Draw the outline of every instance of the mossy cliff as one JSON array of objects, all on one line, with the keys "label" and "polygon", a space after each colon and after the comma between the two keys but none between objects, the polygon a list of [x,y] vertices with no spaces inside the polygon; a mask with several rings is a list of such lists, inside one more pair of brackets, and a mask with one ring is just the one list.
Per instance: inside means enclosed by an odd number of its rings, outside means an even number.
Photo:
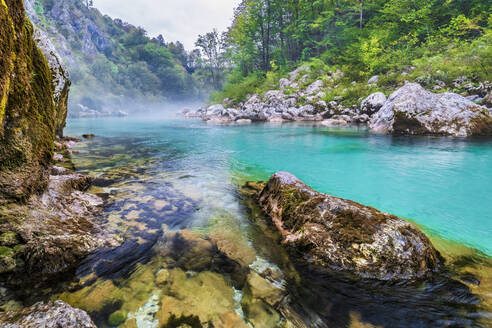
[{"label": "mossy cliff", "polygon": [[24,283],[22,277],[29,276],[30,282],[45,281],[70,270],[91,250],[100,244],[94,237],[95,224],[92,220],[102,203],[98,197],[84,193],[91,183],[91,179],[58,167],[53,167],[55,146],[58,153],[58,166],[70,161],[69,145],[74,142],[67,139],[55,141],[56,135],[60,136],[65,124],[69,81],[55,53],[49,51],[50,46],[26,17],[23,0],[0,0],[0,148],[0,266],[1,282],[16,286]]},{"label": "mossy cliff", "polygon": [[25,16],[24,6],[22,0],[0,0],[0,81],[0,202],[4,203],[9,200],[25,200],[31,194],[44,190],[47,184],[49,167],[52,161],[55,136],[55,120],[57,115],[54,102],[52,86],[52,75],[46,59],[36,44],[33,38],[33,26]]},{"label": "mossy cliff", "polygon": [[68,99],[71,83],[68,72],[61,58],[63,58],[58,52],[51,39],[47,30],[49,27],[42,23],[46,20],[38,6],[41,4],[34,0],[25,0],[24,4],[27,16],[34,26],[34,33],[33,37],[37,45],[46,58],[52,74],[52,81],[53,93],[55,104],[56,113],[55,126],[55,134],[59,137],[63,137],[63,129],[64,129],[68,112]]}]

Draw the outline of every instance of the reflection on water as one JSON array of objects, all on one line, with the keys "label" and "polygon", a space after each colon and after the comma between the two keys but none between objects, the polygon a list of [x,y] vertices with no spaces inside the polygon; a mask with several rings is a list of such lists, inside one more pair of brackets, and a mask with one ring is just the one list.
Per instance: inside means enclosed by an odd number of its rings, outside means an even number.
[{"label": "reflection on water", "polygon": [[[56,296],[89,312],[99,327],[199,327],[205,322],[214,327],[407,327],[486,326],[490,321],[491,266],[488,258],[463,246],[434,241],[447,257],[449,269],[446,273],[428,281],[395,284],[361,280],[338,272],[318,272],[299,263],[277,243],[278,237],[258,209],[239,193],[238,184],[248,179],[267,178],[272,169],[290,169],[309,182],[312,173],[298,174],[298,165],[328,172],[331,186],[319,187],[326,177],[318,179],[318,190],[337,188],[343,180],[353,187],[353,173],[364,183],[365,175],[389,158],[388,149],[395,148],[391,162],[383,164],[393,179],[409,179],[408,172],[427,175],[428,170],[415,162],[419,146],[426,165],[432,167],[435,162],[442,168],[444,163],[454,170],[468,160],[466,152],[480,152],[491,145],[478,143],[472,147],[459,141],[441,140],[439,145],[426,138],[411,141],[399,138],[389,140],[370,136],[367,131],[321,129],[307,125],[270,128],[266,126],[210,128],[194,122],[124,122],[116,128],[114,122],[78,121],[69,133],[75,135],[91,131],[100,137],[80,144],[74,160],[78,169],[96,178],[92,192],[104,195],[108,200],[105,212],[105,229],[119,239],[122,246],[99,250],[84,261],[77,272],[78,281]],[[337,163],[339,155],[347,159],[342,177],[333,176],[338,171],[329,163]],[[374,181],[364,187],[371,186],[370,194],[379,193]],[[440,179],[449,178],[447,172],[435,171]],[[296,162],[292,157],[290,146],[297,150]],[[354,163],[363,156],[363,163]]]}]

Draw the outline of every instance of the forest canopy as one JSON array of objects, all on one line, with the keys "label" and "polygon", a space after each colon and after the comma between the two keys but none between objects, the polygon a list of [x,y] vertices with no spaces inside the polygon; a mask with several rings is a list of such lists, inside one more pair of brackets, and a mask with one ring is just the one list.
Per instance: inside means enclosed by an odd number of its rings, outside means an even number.
[{"label": "forest canopy", "polygon": [[364,80],[373,75],[401,72],[412,66],[416,68],[416,75],[428,70],[441,71],[442,79],[450,80],[461,75],[476,76],[484,80],[491,77],[492,57],[492,34],[490,27],[492,20],[492,1],[488,0],[289,0],[244,0],[236,10],[233,23],[224,38],[227,45],[225,54],[232,63],[223,92],[215,95],[215,100],[219,101],[227,97],[237,99],[273,80],[304,62],[318,61],[318,65],[341,69],[354,81]]}]

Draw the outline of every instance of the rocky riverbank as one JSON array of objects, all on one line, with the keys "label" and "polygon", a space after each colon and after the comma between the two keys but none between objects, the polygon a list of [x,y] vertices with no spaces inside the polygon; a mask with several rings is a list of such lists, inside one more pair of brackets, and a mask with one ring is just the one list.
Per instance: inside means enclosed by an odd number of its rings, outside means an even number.
[{"label": "rocky riverbank", "polygon": [[42,32],[35,29],[26,17],[22,0],[5,0],[0,5],[0,56],[3,60],[0,69],[0,311],[18,311],[0,313],[0,324],[7,327],[55,327],[64,326],[95,327],[85,313],[59,302],[40,304],[23,309],[23,300],[31,296],[32,292],[67,278],[82,259],[97,247],[112,244],[98,230],[95,220],[104,201],[97,196],[85,192],[91,184],[91,178],[75,173],[70,158],[71,148],[76,140],[62,137],[67,115],[67,104],[70,81],[53,46]]},{"label": "rocky riverbank", "polygon": [[23,297],[33,288],[38,288],[49,285],[55,281],[66,279],[82,260],[96,248],[114,245],[112,239],[103,235],[99,227],[98,217],[103,204],[103,199],[95,195],[86,192],[92,181],[90,177],[73,172],[69,167],[73,165],[69,159],[70,147],[75,143],[71,138],[67,141],[57,140],[56,164],[52,167],[48,181],[48,186],[45,192],[31,195],[29,199],[22,203],[11,202],[0,206],[0,274],[1,280],[0,287],[12,291],[13,298],[0,305],[1,309],[6,310],[22,306],[16,301],[18,297]]},{"label": "rocky riverbank", "polygon": [[[183,117],[198,118],[213,124],[248,124],[254,122],[275,122],[314,121],[326,126],[368,125],[373,131],[381,133],[406,134],[447,135],[463,137],[475,135],[492,135],[492,105],[490,101],[492,90],[492,84],[487,81],[476,86],[465,78],[455,81],[455,86],[463,91],[462,95],[450,92],[436,94],[425,90],[419,83],[407,83],[398,89],[387,98],[384,92],[376,92],[363,99],[358,99],[359,104],[349,107],[343,106],[341,96],[327,103],[326,95],[343,75],[339,70],[307,85],[309,67],[301,67],[279,82],[279,89],[269,91],[262,95],[252,95],[245,101],[233,107],[233,101],[225,100],[223,104],[219,104],[197,110],[187,109],[182,110]],[[367,81],[369,85],[377,85],[379,77],[374,77]],[[436,85],[433,90],[439,90]]]}]

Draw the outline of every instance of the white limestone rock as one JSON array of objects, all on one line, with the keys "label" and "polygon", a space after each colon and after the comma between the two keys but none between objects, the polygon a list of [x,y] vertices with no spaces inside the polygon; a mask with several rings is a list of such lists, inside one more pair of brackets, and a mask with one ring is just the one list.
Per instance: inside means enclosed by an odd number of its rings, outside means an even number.
[{"label": "white limestone rock", "polygon": [[492,135],[492,116],[486,108],[478,105],[457,94],[451,93],[435,94],[427,91],[417,83],[408,83],[392,94],[382,108],[371,119],[370,126],[372,130],[379,133],[421,135],[446,135],[464,137],[479,135]]}]

